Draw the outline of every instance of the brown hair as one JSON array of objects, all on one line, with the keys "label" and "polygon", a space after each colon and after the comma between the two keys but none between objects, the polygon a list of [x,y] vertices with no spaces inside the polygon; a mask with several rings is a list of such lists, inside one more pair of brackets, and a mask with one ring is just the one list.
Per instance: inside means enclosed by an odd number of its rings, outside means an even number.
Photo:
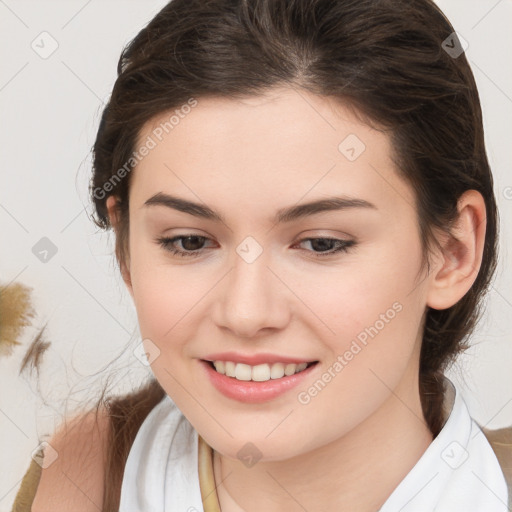
[{"label": "brown hair", "polygon": [[[444,311],[427,308],[420,360],[420,392],[424,416],[434,436],[442,429],[443,371],[463,349],[480,316],[482,300],[496,267],[498,219],[491,172],[485,151],[481,109],[475,81],[465,55],[448,54],[441,43],[449,39],[451,48],[458,43],[452,26],[432,0],[174,0],[167,4],[124,49],[118,63],[118,75],[108,104],[104,109],[93,150],[94,164],[90,190],[96,213],[95,224],[106,229],[110,227],[105,201],[110,194],[117,198],[116,255],[123,273],[128,253],[128,192],[138,136],[144,124],[156,116],[186,104],[192,98],[211,96],[234,98],[261,94],[276,86],[296,87],[318,95],[334,97],[358,111],[367,121],[385,128],[390,135],[398,172],[415,189],[418,220],[427,268],[435,228],[448,233],[457,215],[457,201],[462,193],[473,188],[483,195],[486,205],[486,235],[481,267],[473,286],[459,302]],[[163,390],[154,379],[143,390],[110,402],[112,428],[103,511],[117,510],[125,460],[139,426],[153,406],[165,395]]]}]

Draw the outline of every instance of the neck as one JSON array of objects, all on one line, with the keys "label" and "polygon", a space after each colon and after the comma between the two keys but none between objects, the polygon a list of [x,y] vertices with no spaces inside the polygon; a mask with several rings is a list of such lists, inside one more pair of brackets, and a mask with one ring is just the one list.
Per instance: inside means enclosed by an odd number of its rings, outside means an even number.
[{"label": "neck", "polygon": [[291,512],[309,510],[374,512],[381,507],[393,491],[418,461],[434,438],[423,418],[417,381],[405,378],[378,410],[346,435],[314,451],[282,461],[260,461],[249,469],[238,461],[227,458],[214,451],[214,471],[218,497],[223,512],[247,512],[263,510],[270,512],[286,510]]}]

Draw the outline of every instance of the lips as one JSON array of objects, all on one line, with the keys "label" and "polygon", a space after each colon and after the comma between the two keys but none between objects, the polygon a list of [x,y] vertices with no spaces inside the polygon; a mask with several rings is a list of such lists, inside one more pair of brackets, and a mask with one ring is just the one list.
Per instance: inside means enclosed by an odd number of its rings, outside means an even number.
[{"label": "lips", "polygon": [[209,354],[202,359],[209,362],[218,361],[231,361],[235,363],[241,363],[253,366],[266,363],[270,365],[277,363],[292,363],[296,364],[305,363],[312,363],[318,361],[314,359],[305,359],[270,353],[250,354],[243,354],[235,352],[224,352],[218,353]]},{"label": "lips", "polygon": [[[262,403],[270,401],[290,391],[311,376],[313,372],[317,371],[318,364],[309,364],[307,368],[292,375],[284,375],[283,377],[264,381],[241,380],[219,373],[210,361],[200,360],[199,365],[202,371],[214,387],[221,393],[228,398],[244,403]],[[227,354],[215,354],[215,357],[220,356],[225,357]]]}]

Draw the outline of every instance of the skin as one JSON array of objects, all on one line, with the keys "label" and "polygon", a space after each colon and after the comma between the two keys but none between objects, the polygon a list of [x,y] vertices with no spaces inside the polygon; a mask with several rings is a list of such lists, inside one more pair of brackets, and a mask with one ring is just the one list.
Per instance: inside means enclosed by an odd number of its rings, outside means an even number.
[{"label": "skin", "polygon": [[[380,507],[433,441],[422,414],[417,384],[422,328],[426,306],[442,310],[456,303],[470,289],[480,267],[485,231],[485,204],[480,194],[470,190],[459,199],[459,221],[454,228],[458,241],[439,233],[443,250],[432,254],[430,275],[421,266],[421,249],[413,189],[397,175],[388,134],[363,123],[349,108],[331,99],[288,88],[248,99],[199,98],[197,106],[134,168],[129,199],[129,252],[122,264],[124,278],[136,306],[142,336],[161,352],[150,365],[157,379],[206,442],[214,448],[214,471],[222,511],[374,511]],[[213,352],[232,350],[245,353],[270,352],[320,361],[305,383],[266,403],[246,404],[224,397],[205,378],[198,360]],[[307,404],[299,403],[298,392],[308,390],[365,329],[371,326],[397,302],[402,308]],[[370,201],[377,209],[357,208],[320,213],[285,224],[274,224],[271,219],[280,208],[341,194]],[[144,202],[159,191],[207,205],[224,216],[225,223],[200,218],[162,206],[144,207]],[[155,241],[156,237],[190,234],[209,238],[205,241],[184,247],[178,240],[178,249],[202,248],[202,254],[194,258],[175,257]],[[357,245],[328,257],[314,257],[323,250],[306,238],[354,239]],[[367,147],[356,160],[350,162],[337,147],[349,134],[355,134]],[[254,262],[248,264],[235,250],[247,236],[253,237],[264,250]],[[236,454],[250,440],[262,454],[254,466],[248,468]],[[146,124],[139,137],[141,144],[168,113]],[[115,201],[111,196],[107,202],[112,222],[116,226]]]}]

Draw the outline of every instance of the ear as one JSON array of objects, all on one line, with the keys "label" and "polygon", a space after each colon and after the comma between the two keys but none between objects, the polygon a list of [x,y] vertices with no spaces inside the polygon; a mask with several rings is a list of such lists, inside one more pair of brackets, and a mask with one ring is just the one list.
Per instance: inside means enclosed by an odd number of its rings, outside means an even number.
[{"label": "ear", "polygon": [[427,298],[427,305],[434,309],[440,310],[449,308],[458,302],[469,290],[476,279],[481,265],[485,239],[486,225],[486,211],[485,202],[481,194],[475,190],[468,190],[460,197],[457,207],[459,213],[458,218],[454,224],[450,235],[444,234],[443,241],[439,240],[442,248],[442,252],[434,269],[431,273],[431,278]]},{"label": "ear", "polygon": [[119,264],[122,277],[133,300],[133,290],[129,265],[129,254],[121,254],[119,235],[119,214],[117,206],[117,198],[112,195],[107,198],[106,203],[110,223],[114,229],[116,236],[116,256]]}]

